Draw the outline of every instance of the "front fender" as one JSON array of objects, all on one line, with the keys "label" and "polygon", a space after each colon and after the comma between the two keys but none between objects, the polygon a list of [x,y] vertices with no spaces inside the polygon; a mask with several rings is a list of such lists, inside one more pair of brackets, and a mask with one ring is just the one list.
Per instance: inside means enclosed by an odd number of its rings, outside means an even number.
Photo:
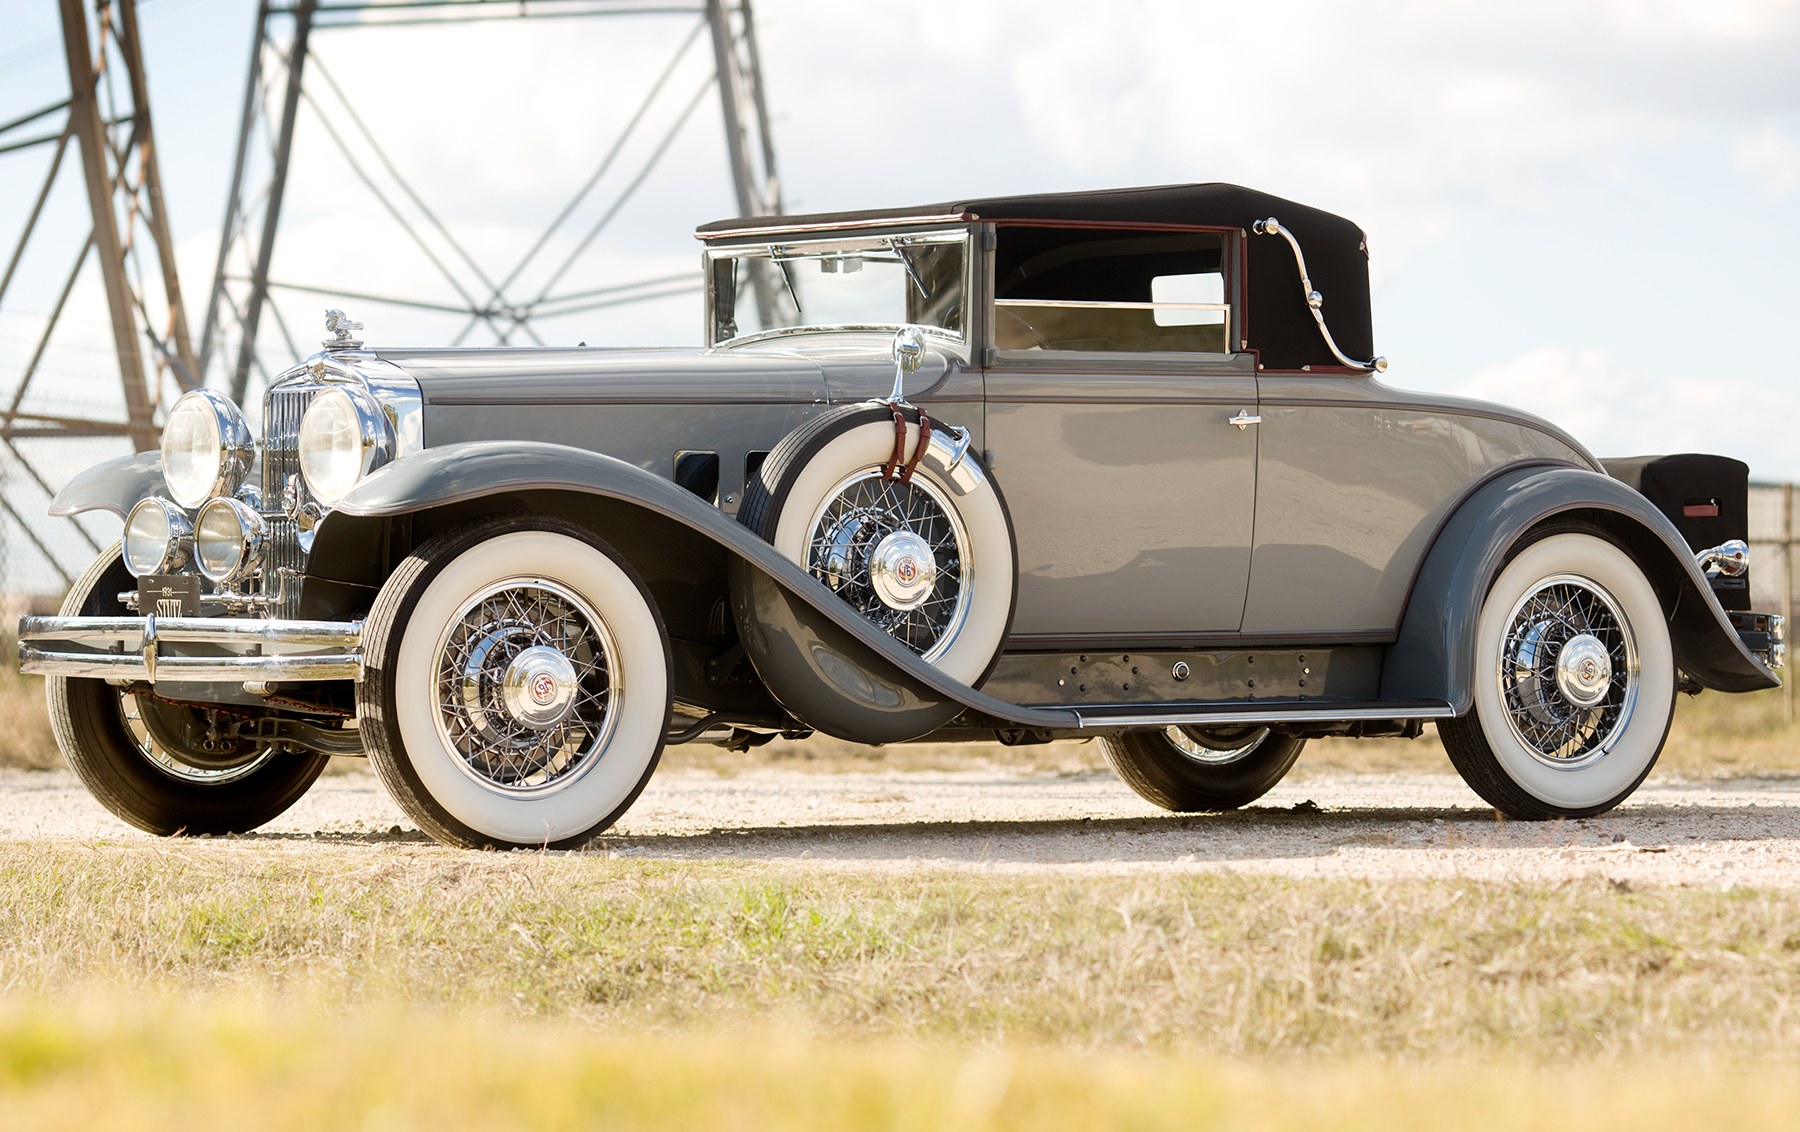
[{"label": "front fender", "polygon": [[71,479],[54,497],[49,508],[49,514],[61,517],[97,510],[109,511],[123,518],[135,504],[147,496],[163,493],[164,487],[159,451],[147,451],[111,459],[84,470]]},{"label": "front fender", "polygon": [[1778,686],[1780,679],[1746,649],[1708,585],[1681,533],[1648,499],[1621,482],[1585,469],[1540,466],[1504,473],[1474,492],[1456,511],[1438,535],[1418,575],[1395,645],[1389,650],[1381,678],[1384,699],[1435,698],[1447,700],[1460,715],[1472,707],[1476,624],[1485,595],[1520,538],[1544,521],[1563,516],[1595,523],[1625,546],[1657,590],[1668,612],[1675,663],[1704,687],[1736,693]]},{"label": "front fender", "polygon": [[804,620],[813,662],[838,674],[837,684],[868,723],[860,734],[840,736],[867,742],[900,742],[910,719],[924,718],[934,706],[955,705],[1026,727],[1056,729],[1080,727],[1075,711],[1021,707],[989,696],[945,675],[857,614],[826,587],[747,528],[682,487],[624,461],[582,449],[546,443],[504,441],[445,445],[401,458],[368,476],[320,523],[312,552],[314,561],[330,561],[335,548],[355,545],[352,529],[358,520],[404,515],[500,494],[552,491],[574,492],[622,501],[696,531],[734,557],[736,570],[748,568],[775,584],[755,599],[765,632],[791,632]]}]

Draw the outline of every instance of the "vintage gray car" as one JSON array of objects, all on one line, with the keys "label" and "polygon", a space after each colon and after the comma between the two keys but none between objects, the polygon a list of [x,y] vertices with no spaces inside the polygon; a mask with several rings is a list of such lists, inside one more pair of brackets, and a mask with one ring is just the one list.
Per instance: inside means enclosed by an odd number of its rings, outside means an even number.
[{"label": "vintage gray car", "polygon": [[334,311],[324,349],[272,381],[256,429],[227,397],[199,389],[169,409],[162,447],[83,472],[54,501],[59,515],[104,508],[125,517],[123,544],[91,565],[55,617],[26,617],[19,629],[22,669],[45,675],[58,742],[95,797],[129,823],[162,834],[249,831],[291,806],[334,755],[366,755],[403,809],[435,838],[463,846],[576,846],[614,823],[640,794],[667,744],[706,742],[737,748],[817,732],[856,742],[1097,738],[1123,779],[1152,803],[1180,812],[1238,808],[1272,788],[1312,736],[1413,736],[1435,721],[1457,770],[1483,799],[1516,818],[1595,815],[1626,799],[1655,763],[1680,692],[1777,686],[1784,626],[1747,606],[1746,468],[1724,457],[1641,458],[1606,466],[1559,428],[1514,408],[1395,390],[1376,378],[1364,233],[1344,218],[1233,185],[1196,185],[974,200],[897,210],[735,219],[703,226],[704,348],[393,349],[365,347]]}]

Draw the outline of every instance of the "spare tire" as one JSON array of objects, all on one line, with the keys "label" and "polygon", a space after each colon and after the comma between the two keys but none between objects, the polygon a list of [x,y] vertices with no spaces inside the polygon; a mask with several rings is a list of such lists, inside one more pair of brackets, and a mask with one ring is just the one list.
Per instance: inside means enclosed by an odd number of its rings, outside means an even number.
[{"label": "spare tire", "polygon": [[[947,426],[935,420],[923,453],[919,451],[919,409],[901,409],[906,431],[903,455],[918,458],[909,478],[886,474],[895,449],[894,411],[883,403],[866,403],[832,409],[790,434],[771,452],[747,487],[738,518],[882,630],[955,680],[976,686],[993,670],[1010,627],[1016,589],[1016,550],[1003,496],[972,450]],[[773,693],[792,711],[799,696],[763,671]],[[747,649],[758,660],[754,633],[746,633]]]}]

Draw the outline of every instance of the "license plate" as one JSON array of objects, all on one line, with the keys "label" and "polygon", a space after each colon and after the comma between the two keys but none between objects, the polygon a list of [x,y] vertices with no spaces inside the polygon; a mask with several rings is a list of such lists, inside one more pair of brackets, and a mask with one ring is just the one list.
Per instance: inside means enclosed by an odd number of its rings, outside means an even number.
[{"label": "license plate", "polygon": [[154,613],[160,617],[198,617],[201,611],[200,578],[194,575],[146,575],[139,578],[139,612]]}]

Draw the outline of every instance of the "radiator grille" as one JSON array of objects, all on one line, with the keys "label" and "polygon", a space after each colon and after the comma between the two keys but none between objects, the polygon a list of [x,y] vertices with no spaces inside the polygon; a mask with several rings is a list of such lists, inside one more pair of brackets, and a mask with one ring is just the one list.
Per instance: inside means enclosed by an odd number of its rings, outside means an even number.
[{"label": "radiator grille", "polygon": [[262,464],[262,485],[267,522],[264,564],[259,584],[264,595],[273,597],[283,592],[283,571],[291,571],[283,600],[269,607],[270,617],[297,617],[299,602],[299,574],[307,557],[301,547],[299,525],[290,517],[309,497],[299,472],[298,439],[302,415],[320,387],[310,383],[286,385],[271,390],[265,395]]}]

